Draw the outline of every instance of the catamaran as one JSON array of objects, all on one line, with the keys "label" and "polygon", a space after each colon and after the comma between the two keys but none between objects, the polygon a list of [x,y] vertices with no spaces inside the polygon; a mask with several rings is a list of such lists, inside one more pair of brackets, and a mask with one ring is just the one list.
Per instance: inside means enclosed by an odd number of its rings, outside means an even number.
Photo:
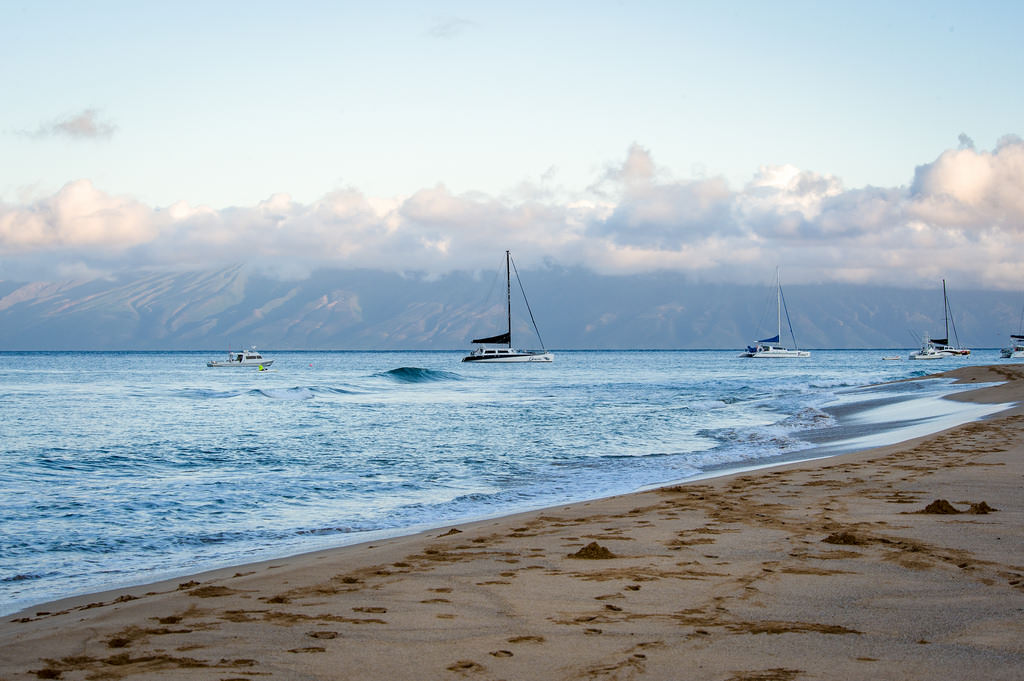
[{"label": "catamaran", "polygon": [[[505,345],[505,348],[493,348],[479,347],[463,358],[462,362],[495,363],[536,362],[553,362],[553,354],[543,348],[543,343],[523,287],[516,268],[508,250],[506,250],[506,306],[508,330],[503,333],[489,337],[474,339],[471,343],[482,345]],[[511,337],[512,326],[511,319],[511,274],[512,270],[516,271],[517,279],[532,323],[542,349],[538,350],[521,350],[513,349]]]},{"label": "catamaran", "polygon": [[[958,356],[970,356],[971,350],[961,346],[957,334],[955,324],[952,319],[951,309],[948,300],[944,278],[942,282],[943,287],[945,334],[943,338],[930,339],[926,336],[923,341],[921,349],[910,354],[908,359],[919,360],[938,359],[943,357]],[[952,323],[955,345],[949,345],[949,331]]]},{"label": "catamaran", "polygon": [[795,337],[781,288],[781,282],[777,267],[777,334],[773,337],[756,341],[755,346],[748,346],[745,352],[741,353],[739,357],[754,358],[805,358],[810,356],[810,351],[795,349],[788,349],[781,345],[781,321],[782,311],[785,310],[790,333],[795,347],[796,343]]}]

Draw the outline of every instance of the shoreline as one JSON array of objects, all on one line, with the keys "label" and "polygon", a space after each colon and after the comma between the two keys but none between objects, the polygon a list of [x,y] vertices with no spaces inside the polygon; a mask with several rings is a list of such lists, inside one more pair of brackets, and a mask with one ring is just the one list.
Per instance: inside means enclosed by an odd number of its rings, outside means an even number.
[{"label": "shoreline", "polygon": [[[458,524],[447,532],[435,529],[42,604],[5,616],[0,624],[0,678],[253,678],[338,678],[338,669],[352,669],[352,678],[747,678],[754,679],[947,677],[953,669],[975,678],[1012,678],[1024,660],[1024,557],[1021,553],[1024,513],[1017,498],[1024,464],[1024,366],[969,366],[941,374],[965,383],[1006,382],[948,398],[1018,406],[977,421],[884,447],[776,465],[606,498]],[[963,513],[940,515],[919,512],[941,498]],[[965,513],[982,502],[996,512]]]}]

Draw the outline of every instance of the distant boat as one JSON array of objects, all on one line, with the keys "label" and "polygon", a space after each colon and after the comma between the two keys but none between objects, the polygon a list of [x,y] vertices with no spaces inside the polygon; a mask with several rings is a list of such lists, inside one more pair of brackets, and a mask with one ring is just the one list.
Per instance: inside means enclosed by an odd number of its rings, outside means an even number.
[{"label": "distant boat", "polygon": [[[942,280],[943,288],[945,331],[945,337],[938,339],[931,339],[931,343],[937,352],[944,353],[948,356],[967,356],[971,353],[970,349],[962,347],[957,336],[955,324],[953,321],[951,310],[947,297],[945,279]],[[955,345],[949,344],[949,331],[952,323]]]},{"label": "distant boat", "polygon": [[1018,327],[1018,333],[1010,335],[1010,342],[1009,346],[1001,349],[1001,358],[1008,359],[1019,359],[1024,358],[1024,308],[1022,308],[1021,317]]},{"label": "distant boat", "polygon": [[251,368],[255,367],[259,370],[264,370],[272,365],[274,360],[265,358],[257,351],[254,346],[250,350],[237,352],[229,351],[226,360],[219,361],[213,360],[207,362],[207,367],[232,367],[237,368],[242,367]]},{"label": "distant boat", "polygon": [[1010,338],[1011,340],[1009,346],[1001,349],[1001,357],[1007,359],[1020,359],[1024,358],[1024,335],[1015,334],[1011,334]]},{"label": "distant boat", "polygon": [[[463,358],[462,362],[493,363],[545,362],[553,362],[553,354],[543,349],[543,343],[518,274],[508,250],[506,250],[506,305],[508,330],[498,335],[471,340],[473,344],[488,345],[505,345],[505,348],[493,348],[479,347]],[[511,313],[511,274],[512,270],[516,270],[517,280],[542,350],[513,350],[511,335],[512,330]]]},{"label": "distant boat", "polygon": [[781,344],[781,322],[782,310],[786,312],[787,322],[794,346],[796,342],[788,312],[782,292],[779,274],[777,267],[776,277],[777,281],[777,334],[773,337],[756,341],[755,346],[748,346],[745,352],[741,353],[740,357],[753,358],[805,358],[810,356],[810,351],[784,348]]},{"label": "distant boat", "polygon": [[931,340],[926,335],[922,343],[922,347],[918,350],[910,353],[907,359],[914,360],[935,360],[942,359],[954,356],[953,353],[942,349],[943,346],[937,345]]}]

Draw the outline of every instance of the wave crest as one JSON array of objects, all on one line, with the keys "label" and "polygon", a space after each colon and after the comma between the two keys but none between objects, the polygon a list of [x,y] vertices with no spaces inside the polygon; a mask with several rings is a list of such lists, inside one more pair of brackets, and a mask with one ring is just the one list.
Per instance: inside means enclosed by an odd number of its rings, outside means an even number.
[{"label": "wave crest", "polygon": [[411,383],[416,383],[446,381],[454,381],[461,380],[460,376],[452,372],[415,367],[401,367],[376,374],[379,376],[400,382]]}]

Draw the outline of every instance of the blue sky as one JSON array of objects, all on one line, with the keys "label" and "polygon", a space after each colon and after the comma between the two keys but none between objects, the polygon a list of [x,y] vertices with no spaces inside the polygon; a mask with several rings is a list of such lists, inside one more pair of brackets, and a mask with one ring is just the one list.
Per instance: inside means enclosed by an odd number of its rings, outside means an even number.
[{"label": "blue sky", "polygon": [[[991,196],[1021,180],[1005,140],[1022,134],[1024,51],[1017,46],[1024,10],[1022,2],[634,2],[488,3],[454,2],[0,2],[0,160],[0,265],[9,277],[42,273],[47,264],[82,272],[153,262],[138,252],[205,216],[230,235],[268,227],[239,216],[271,203],[306,247],[337,253],[336,264],[347,264],[353,245],[318,241],[324,231],[351,227],[351,213],[372,214],[376,232],[417,227],[404,243],[432,243],[447,267],[456,267],[460,229],[473,220],[510,229],[536,212],[552,211],[543,227],[563,234],[515,243],[540,257],[593,262],[608,270],[691,267],[699,258],[679,245],[689,238],[617,238],[615,215],[628,220],[635,235],[657,214],[652,233],[668,232],[675,223],[747,216],[745,243],[762,246],[737,260],[703,242],[725,277],[753,260],[805,258],[778,240],[767,250],[746,210],[763,199],[764,177],[788,177],[801,187],[828,185],[814,209],[790,187],[781,204],[801,204],[802,219],[820,228],[821,200],[861,205],[866,189],[911,192],[918,169],[964,149],[996,168]],[[1015,206],[1002,202],[967,220],[977,230],[1003,224],[1005,242],[1020,236]],[[126,237],[137,251],[104,265],[88,250]],[[649,166],[644,181],[659,191],[639,193],[627,170],[638,161]],[[89,228],[68,224],[68,194],[82,205]],[[290,253],[267,253],[301,268],[321,264]],[[995,278],[973,273],[986,286],[1012,270],[1015,263],[999,261]],[[96,227],[97,211],[118,212],[119,225]],[[900,211],[890,228],[905,228],[922,213]],[[615,247],[579,243],[580,235],[610,237]],[[411,214],[415,197],[430,203],[429,215]],[[908,263],[897,260],[888,278],[898,283]],[[25,227],[46,209],[53,213],[44,226]],[[331,205],[331,225],[309,226]],[[838,279],[868,278],[865,264]],[[906,282],[925,281],[934,273],[920,270]],[[425,251],[400,264],[415,270]],[[446,215],[441,203],[456,204],[455,215]],[[704,213],[708,200],[726,207]],[[662,209],[668,194],[677,214]],[[807,279],[827,277],[808,268]]]}]

